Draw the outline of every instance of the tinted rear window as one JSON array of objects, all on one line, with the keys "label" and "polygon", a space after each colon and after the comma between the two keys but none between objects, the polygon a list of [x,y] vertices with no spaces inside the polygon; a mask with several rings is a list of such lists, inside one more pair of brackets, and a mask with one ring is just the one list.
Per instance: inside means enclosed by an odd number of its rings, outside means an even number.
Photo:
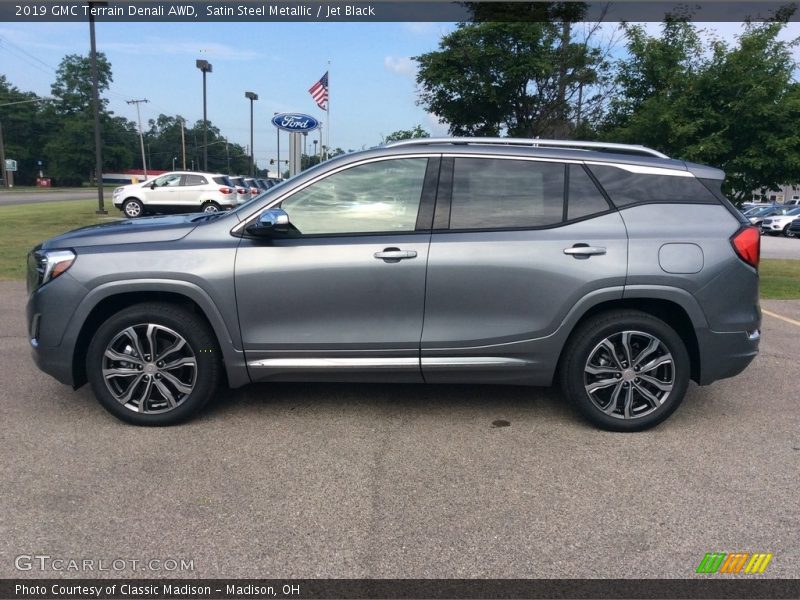
[{"label": "tinted rear window", "polygon": [[214,182],[220,185],[223,185],[231,187],[233,185],[229,178],[224,176],[218,176],[213,178]]},{"label": "tinted rear window", "polygon": [[664,203],[669,202],[714,204],[718,202],[713,194],[697,179],[693,176],[680,176],[634,173],[617,167],[596,165],[587,165],[614,204],[619,207],[640,203]]},{"label": "tinted rear window", "polygon": [[472,158],[457,158],[455,162],[451,206],[450,229],[518,228],[547,226],[560,223],[563,218],[564,184],[565,169],[564,164],[515,160]]}]

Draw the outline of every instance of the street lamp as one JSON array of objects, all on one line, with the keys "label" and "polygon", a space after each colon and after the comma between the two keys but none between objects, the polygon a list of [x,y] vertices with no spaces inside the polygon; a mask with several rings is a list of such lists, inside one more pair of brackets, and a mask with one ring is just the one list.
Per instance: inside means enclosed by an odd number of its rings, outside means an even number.
[{"label": "street lamp", "polygon": [[95,158],[95,174],[98,196],[98,207],[95,214],[107,214],[104,205],[102,173],[102,159],[101,128],[99,112],[99,93],[97,59],[94,13],[94,7],[108,6],[108,2],[89,2],[90,47],[91,55],[92,99],[92,109],[94,120]]},{"label": "street lamp", "polygon": [[177,158],[178,157],[173,157],[172,162],[172,170],[175,171],[175,165]]},{"label": "street lamp", "polygon": [[208,165],[207,161],[208,157],[208,150],[207,133],[208,129],[207,114],[206,83],[206,74],[212,72],[212,65],[207,61],[198,59],[196,62],[196,67],[202,71],[203,75],[203,110],[204,132],[204,170],[208,172]]},{"label": "street lamp", "polygon": [[314,155],[317,156],[317,148],[318,140],[313,140],[314,150]]},{"label": "street lamp", "polygon": [[[282,179],[280,165],[280,128],[276,127],[277,141],[277,157],[278,175],[278,179]],[[274,115],[278,115],[278,112],[274,112]]]},{"label": "street lamp", "polygon": [[258,95],[252,92],[246,91],[244,96],[250,100],[250,177],[254,176],[254,154],[253,121],[253,102],[258,99]]}]

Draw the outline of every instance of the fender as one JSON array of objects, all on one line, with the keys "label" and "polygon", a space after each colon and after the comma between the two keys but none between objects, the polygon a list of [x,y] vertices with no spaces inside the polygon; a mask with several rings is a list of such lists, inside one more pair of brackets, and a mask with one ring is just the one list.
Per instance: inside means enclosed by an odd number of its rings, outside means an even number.
[{"label": "fender", "polygon": [[121,294],[136,292],[150,293],[155,292],[171,292],[185,297],[196,303],[208,320],[218,340],[223,357],[230,388],[236,388],[251,382],[246,368],[238,324],[234,327],[228,327],[222,315],[213,300],[205,290],[195,284],[180,280],[147,278],[149,279],[119,280],[102,284],[91,290],[76,309],[63,336],[67,346],[74,349],[80,332],[92,310],[103,300]]}]

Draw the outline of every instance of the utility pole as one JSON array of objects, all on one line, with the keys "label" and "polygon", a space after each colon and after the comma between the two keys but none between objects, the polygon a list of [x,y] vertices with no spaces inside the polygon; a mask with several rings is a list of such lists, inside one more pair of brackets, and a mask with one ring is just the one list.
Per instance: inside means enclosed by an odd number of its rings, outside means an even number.
[{"label": "utility pole", "polygon": [[125,101],[129,104],[136,104],[137,113],[137,117],[140,141],[142,158],[143,172],[144,180],[147,181],[147,167],[145,159],[145,153],[144,146],[142,129],[141,124],[140,103],[145,103],[150,102],[146,99],[142,99],[138,100],[133,100]]},{"label": "utility pole", "polygon": [[185,126],[185,120],[181,116],[181,133],[182,155],[182,168],[185,172],[186,168],[186,155],[185,134],[184,130]]}]

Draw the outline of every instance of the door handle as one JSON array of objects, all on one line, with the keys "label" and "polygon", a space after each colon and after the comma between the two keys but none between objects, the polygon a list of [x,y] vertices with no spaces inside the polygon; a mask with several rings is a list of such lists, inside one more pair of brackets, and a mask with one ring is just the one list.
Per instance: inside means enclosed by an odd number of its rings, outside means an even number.
[{"label": "door handle", "polygon": [[598,246],[590,246],[587,244],[575,244],[574,246],[563,250],[564,254],[571,255],[576,258],[587,258],[594,255],[606,255],[606,248]]},{"label": "door handle", "polygon": [[417,256],[417,252],[412,250],[401,250],[398,248],[385,248],[383,251],[375,252],[373,256],[377,259],[381,259],[388,262],[396,262],[400,260],[414,258]]}]

